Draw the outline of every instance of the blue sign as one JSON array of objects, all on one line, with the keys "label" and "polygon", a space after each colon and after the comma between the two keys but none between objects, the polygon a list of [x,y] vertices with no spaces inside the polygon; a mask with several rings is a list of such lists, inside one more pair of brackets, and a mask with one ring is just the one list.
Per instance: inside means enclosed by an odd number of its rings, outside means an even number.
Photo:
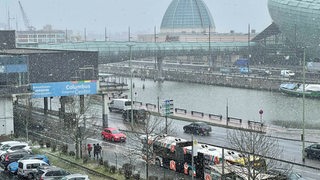
[{"label": "blue sign", "polygon": [[41,83],[32,83],[33,96],[31,97],[36,98],[50,97],[59,96],[70,96],[79,95],[96,94],[97,92],[97,83],[98,82],[89,80],[90,81],[79,81],[61,82]]}]

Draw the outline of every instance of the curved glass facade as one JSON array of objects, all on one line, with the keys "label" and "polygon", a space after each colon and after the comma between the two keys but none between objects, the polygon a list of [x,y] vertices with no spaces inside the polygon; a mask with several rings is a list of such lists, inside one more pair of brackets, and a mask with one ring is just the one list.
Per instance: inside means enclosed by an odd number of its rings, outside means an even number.
[{"label": "curved glass facade", "polygon": [[319,46],[320,42],[320,0],[268,0],[268,7],[270,15],[273,20],[279,27],[282,33],[297,47],[306,47],[311,56],[316,57],[320,56],[316,53],[320,50]]},{"label": "curved glass facade", "polygon": [[210,32],[215,32],[215,27],[214,22],[210,12],[203,0],[173,0],[167,9],[163,17],[160,29],[161,33],[198,33],[209,32],[209,26],[210,28]]}]

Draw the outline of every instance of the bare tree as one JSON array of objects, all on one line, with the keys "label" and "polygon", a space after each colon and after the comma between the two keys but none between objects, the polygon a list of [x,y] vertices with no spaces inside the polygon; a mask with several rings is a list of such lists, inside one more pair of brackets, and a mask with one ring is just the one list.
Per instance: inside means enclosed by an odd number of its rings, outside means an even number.
[{"label": "bare tree", "polygon": [[62,134],[71,140],[75,144],[75,148],[76,152],[75,151],[76,158],[82,158],[82,142],[88,138],[94,136],[99,130],[98,121],[98,117],[97,113],[93,107],[93,101],[91,96],[84,96],[84,104],[82,108],[80,106],[79,96],[73,96],[68,98],[70,99],[66,102],[66,112],[64,116],[64,122],[59,122],[62,124],[55,131]]},{"label": "bare tree", "polygon": [[126,137],[129,138],[134,142],[137,142],[132,144],[132,151],[126,156],[137,157],[144,160],[146,164],[146,174],[147,180],[149,175],[148,176],[149,166],[151,162],[152,164],[154,159],[153,157],[154,153],[153,148],[153,143],[156,139],[166,133],[166,127],[168,134],[174,135],[174,128],[172,124],[172,120],[169,119],[167,123],[167,128],[165,124],[164,117],[158,116],[153,116],[148,113],[148,115],[145,121],[145,123],[141,124],[135,124],[133,127],[131,126],[132,133],[131,133]]},{"label": "bare tree", "polygon": [[[229,143],[232,148],[238,150],[241,155],[238,157],[238,161],[233,162],[233,163],[237,162],[240,167],[240,173],[244,174],[249,180],[253,180],[258,179],[261,175],[266,173],[268,169],[272,169],[280,165],[278,161],[272,160],[280,157],[283,151],[279,146],[279,144],[277,140],[266,135],[260,132],[256,131],[232,130],[227,131],[227,138]],[[266,160],[264,157],[271,157],[272,159]]]}]

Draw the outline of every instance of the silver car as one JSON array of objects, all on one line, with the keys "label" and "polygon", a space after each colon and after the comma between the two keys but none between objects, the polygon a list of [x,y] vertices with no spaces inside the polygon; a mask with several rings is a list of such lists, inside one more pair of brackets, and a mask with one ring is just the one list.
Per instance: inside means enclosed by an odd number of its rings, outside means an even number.
[{"label": "silver car", "polygon": [[60,179],[66,176],[71,174],[71,173],[61,168],[54,166],[39,166],[38,169],[36,177],[38,179],[45,180],[49,180]]}]

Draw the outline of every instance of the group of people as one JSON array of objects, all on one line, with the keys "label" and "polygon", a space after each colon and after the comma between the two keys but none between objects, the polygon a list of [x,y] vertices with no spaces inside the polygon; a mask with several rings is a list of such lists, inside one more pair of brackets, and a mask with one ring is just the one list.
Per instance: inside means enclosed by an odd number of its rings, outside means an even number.
[{"label": "group of people", "polygon": [[87,144],[87,148],[89,157],[91,157],[91,152],[93,149],[93,156],[95,160],[95,158],[99,159],[99,156],[101,159],[101,152],[102,148],[99,144],[98,142],[97,144],[93,144],[93,147],[91,144]]}]

